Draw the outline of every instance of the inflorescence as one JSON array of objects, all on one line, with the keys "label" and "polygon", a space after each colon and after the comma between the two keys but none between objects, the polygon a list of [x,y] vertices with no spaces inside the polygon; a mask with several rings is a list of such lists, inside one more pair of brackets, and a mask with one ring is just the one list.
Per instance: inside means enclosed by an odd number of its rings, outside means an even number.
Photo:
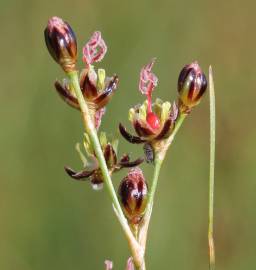
[{"label": "inflorescence", "polygon": [[[86,119],[92,120],[93,126],[99,139],[101,149],[109,175],[119,171],[124,168],[131,168],[128,173],[120,182],[118,191],[119,201],[130,226],[139,226],[142,221],[147,204],[147,199],[150,188],[139,165],[145,160],[141,157],[131,161],[129,155],[125,153],[118,158],[118,139],[109,140],[105,132],[99,131],[103,115],[106,111],[106,106],[110,101],[118,87],[119,77],[115,74],[108,77],[104,69],[100,68],[96,69],[93,65],[102,61],[107,51],[107,46],[100,31],[95,31],[83,48],[82,57],[85,67],[79,72],[76,67],[77,59],[77,43],[75,34],[68,23],[57,17],[51,17],[44,32],[46,45],[50,54],[68,76],[61,81],[56,81],[54,85],[58,94],[66,103],[77,110],[82,111],[79,100],[69,75],[74,73],[79,74],[79,87],[89,112]],[[153,101],[152,96],[158,84],[158,79],[152,70],[157,59],[153,58],[147,64],[142,67],[139,78],[138,90],[146,97],[145,101],[132,107],[129,111],[129,119],[136,134],[131,134],[120,122],[119,127],[120,134],[129,142],[133,144],[143,144],[146,161],[153,164],[157,156],[167,150],[180,119],[189,114],[194,107],[199,104],[207,87],[207,81],[205,76],[197,62],[192,63],[184,66],[179,75],[177,84],[178,96],[175,102],[163,101],[159,98]],[[65,172],[74,180],[84,180],[88,179],[95,189],[101,188],[105,180],[101,165],[94,147],[92,131],[88,130],[84,135],[83,148],[78,144],[76,148],[83,163],[83,169],[76,171],[65,165]],[[112,269],[112,264],[108,264],[108,269]]]}]

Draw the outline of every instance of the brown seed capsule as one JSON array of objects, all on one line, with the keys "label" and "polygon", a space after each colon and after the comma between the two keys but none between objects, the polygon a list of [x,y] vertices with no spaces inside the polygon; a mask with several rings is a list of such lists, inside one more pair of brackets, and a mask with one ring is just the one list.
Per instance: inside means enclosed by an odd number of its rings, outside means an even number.
[{"label": "brown seed capsule", "polygon": [[48,24],[44,31],[45,41],[49,52],[53,58],[63,69],[66,72],[74,71],[77,58],[77,44],[75,35],[72,29],[68,23],[63,21],[61,18],[56,17],[52,17],[48,22]]},{"label": "brown seed capsule", "polygon": [[147,196],[148,188],[142,172],[140,168],[137,167],[130,170],[127,176],[121,181],[118,192],[121,203],[125,214],[128,220],[132,224],[138,224],[141,220],[143,216],[145,209],[147,200]]},{"label": "brown seed capsule", "polygon": [[190,64],[185,66],[181,71],[178,80],[178,88],[180,105],[187,108],[188,111],[193,107],[197,105],[200,102],[201,98],[205,91],[207,87],[207,80],[205,75],[202,71],[200,67],[197,62],[194,62]]}]

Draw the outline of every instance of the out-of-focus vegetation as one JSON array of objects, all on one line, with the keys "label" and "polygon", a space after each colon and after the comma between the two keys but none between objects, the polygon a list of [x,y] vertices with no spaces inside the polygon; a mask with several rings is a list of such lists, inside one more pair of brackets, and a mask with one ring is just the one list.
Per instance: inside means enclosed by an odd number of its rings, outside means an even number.
[{"label": "out-of-focus vegetation", "polygon": [[[127,115],[129,107],[142,101],[144,97],[138,91],[139,70],[153,56],[158,57],[154,70],[160,82],[153,95],[166,100],[175,100],[177,79],[180,69],[185,64],[197,59],[206,73],[210,63],[213,67],[216,91],[217,113],[217,140],[215,229],[217,265],[218,270],[234,270],[255,269],[255,241],[256,237],[255,192],[256,129],[254,125],[256,72],[255,65],[255,1],[237,1],[99,1],[63,1],[1,0],[0,6],[1,38],[0,135],[0,240],[0,269],[40,270],[51,269],[62,270],[103,269],[103,261],[107,258],[114,260],[115,269],[123,269],[129,253],[126,242],[114,215],[106,192],[93,192],[89,184],[72,181],[64,172],[63,167],[66,163],[79,170],[81,164],[74,150],[75,143],[82,140],[83,129],[79,113],[65,105],[53,90],[53,83],[56,78],[62,78],[64,74],[49,56],[44,44],[43,31],[49,17],[56,15],[62,17],[70,23],[76,32],[81,56],[81,48],[94,30],[101,30],[109,49],[104,61],[99,66],[105,67],[109,75],[116,72],[120,77],[120,86],[108,109],[102,126],[108,133],[117,134],[117,125],[121,121],[127,124]],[[162,170],[150,232],[147,254],[148,269],[204,270],[208,268],[207,236],[208,170],[209,142],[209,121],[208,96],[203,101],[185,122],[168,154]],[[142,148],[130,145],[120,138],[122,152],[129,151],[135,157],[142,154]],[[152,171],[150,165],[142,165],[149,181]],[[115,184],[119,182],[124,173],[114,175]]]}]

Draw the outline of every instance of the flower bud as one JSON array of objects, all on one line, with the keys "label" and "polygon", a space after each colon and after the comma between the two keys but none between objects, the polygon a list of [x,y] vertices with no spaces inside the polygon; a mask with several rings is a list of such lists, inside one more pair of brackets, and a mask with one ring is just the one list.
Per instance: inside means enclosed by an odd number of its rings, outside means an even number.
[{"label": "flower bud", "polygon": [[184,107],[185,111],[189,111],[191,108],[195,106],[200,102],[201,98],[205,91],[207,87],[207,82],[205,74],[202,71],[200,67],[197,62],[194,62],[190,64],[185,66],[181,71],[178,80],[178,87],[180,106]]},{"label": "flower bud", "polygon": [[130,170],[128,174],[121,182],[119,188],[119,192],[118,190],[120,200],[125,214],[128,220],[132,224],[137,224],[140,222],[145,210],[147,200],[147,196],[148,188],[142,172],[140,168],[137,167]]},{"label": "flower bud", "polygon": [[56,17],[52,17],[48,22],[48,24],[44,31],[45,41],[49,52],[53,58],[63,69],[66,72],[74,71],[77,58],[77,44],[75,35],[72,29],[68,23],[63,21],[61,18]]}]

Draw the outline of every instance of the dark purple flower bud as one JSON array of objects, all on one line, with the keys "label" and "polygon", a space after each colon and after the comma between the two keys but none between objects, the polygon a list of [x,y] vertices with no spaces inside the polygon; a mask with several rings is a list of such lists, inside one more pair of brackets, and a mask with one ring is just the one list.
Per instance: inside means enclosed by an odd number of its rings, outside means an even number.
[{"label": "dark purple flower bud", "polygon": [[200,67],[197,62],[194,62],[190,64],[185,66],[180,73],[178,80],[178,86],[179,98],[181,106],[186,107],[188,111],[193,107],[197,105],[200,101],[202,96],[206,90],[207,86],[207,80],[205,75],[202,71]]},{"label": "dark purple flower bud", "polygon": [[65,72],[70,72],[75,70],[75,66],[77,58],[77,44],[75,35],[72,29],[68,23],[63,21],[61,18],[56,17],[52,17],[48,22],[48,24],[44,31],[45,41],[49,52],[56,62],[62,67]]},{"label": "dark purple flower bud", "polygon": [[121,203],[125,214],[128,220],[132,224],[138,224],[141,220],[143,216],[145,210],[147,199],[148,188],[142,172],[140,168],[137,167],[130,170],[127,176],[121,181],[118,192]]}]

